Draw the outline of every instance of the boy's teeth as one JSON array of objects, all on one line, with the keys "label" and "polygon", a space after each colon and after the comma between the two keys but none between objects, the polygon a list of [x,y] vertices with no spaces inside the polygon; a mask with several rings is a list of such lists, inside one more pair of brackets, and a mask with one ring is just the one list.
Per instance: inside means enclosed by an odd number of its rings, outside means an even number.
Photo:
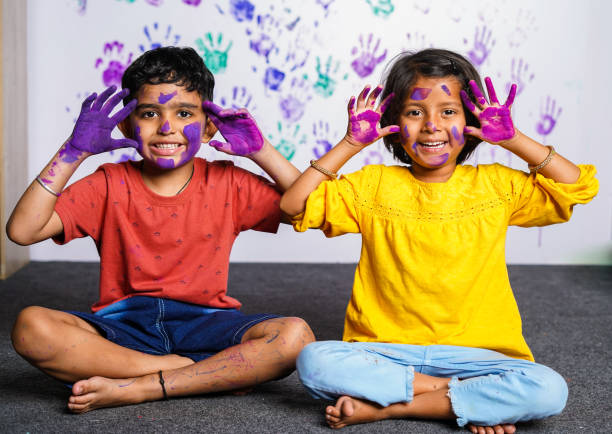
[{"label": "boy's teeth", "polygon": [[176,144],[158,144],[155,146],[161,149],[173,149],[178,147],[180,145]]}]

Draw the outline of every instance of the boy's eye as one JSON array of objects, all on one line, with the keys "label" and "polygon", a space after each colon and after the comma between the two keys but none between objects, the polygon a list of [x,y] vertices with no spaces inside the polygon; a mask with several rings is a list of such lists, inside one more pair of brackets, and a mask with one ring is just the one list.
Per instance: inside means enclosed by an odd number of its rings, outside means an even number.
[{"label": "boy's eye", "polygon": [[156,116],[157,114],[156,112],[152,111],[144,111],[139,115],[143,118],[152,118]]},{"label": "boy's eye", "polygon": [[178,116],[181,118],[187,118],[192,116],[193,115],[189,112],[184,110],[180,110],[182,111],[179,111]]}]

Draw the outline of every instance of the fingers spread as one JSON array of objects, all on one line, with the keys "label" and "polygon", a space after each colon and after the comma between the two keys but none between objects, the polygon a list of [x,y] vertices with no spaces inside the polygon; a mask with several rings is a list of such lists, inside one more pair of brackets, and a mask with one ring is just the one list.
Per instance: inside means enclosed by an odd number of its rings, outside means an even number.
[{"label": "fingers spread", "polygon": [[495,90],[490,77],[486,77],[485,79],[485,83],[491,104],[498,104],[499,102],[497,98]]},{"label": "fingers spread", "polygon": [[104,90],[98,97],[94,102],[92,106],[92,110],[99,111],[103,105],[106,100],[114,93],[116,89],[116,85],[111,85],[111,86]]}]

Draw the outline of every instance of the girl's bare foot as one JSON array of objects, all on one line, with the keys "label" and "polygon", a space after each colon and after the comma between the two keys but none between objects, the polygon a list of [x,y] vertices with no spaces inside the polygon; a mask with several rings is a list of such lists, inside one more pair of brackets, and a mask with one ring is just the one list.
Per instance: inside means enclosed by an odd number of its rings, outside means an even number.
[{"label": "girl's bare foot", "polygon": [[135,379],[111,379],[97,376],[84,380],[80,380],[73,385],[72,394],[68,401],[68,407],[71,412],[78,413],[82,413],[99,408],[110,407],[133,404],[155,399],[160,399],[162,396],[162,390],[159,382],[155,382],[152,376],[139,377]]},{"label": "girl's bare foot", "polygon": [[471,424],[468,424],[468,429],[474,434],[514,434],[516,430],[515,425],[511,424],[504,424],[492,426],[479,426]]},{"label": "girl's bare foot", "polygon": [[371,422],[387,418],[384,414],[383,408],[375,404],[352,397],[348,396],[341,396],[337,401],[335,405],[326,407],[326,421],[331,428],[338,429],[350,425]]}]

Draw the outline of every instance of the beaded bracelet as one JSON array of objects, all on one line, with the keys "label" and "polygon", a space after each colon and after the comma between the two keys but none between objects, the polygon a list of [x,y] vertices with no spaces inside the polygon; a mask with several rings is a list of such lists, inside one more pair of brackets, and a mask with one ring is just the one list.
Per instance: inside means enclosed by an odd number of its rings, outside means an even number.
[{"label": "beaded bracelet", "polygon": [[544,161],[537,165],[528,165],[528,170],[529,168],[530,173],[536,173],[550,162],[552,158],[556,153],[556,152],[553,146],[546,146],[548,147],[550,151],[548,155],[545,159]]},{"label": "beaded bracelet", "polygon": [[337,179],[338,175],[338,174],[331,171],[323,167],[318,164],[318,160],[310,160],[310,166],[333,179]]},{"label": "beaded bracelet", "polygon": [[47,191],[57,197],[58,197],[62,194],[61,193],[57,193],[47,185],[44,182],[40,177],[40,175],[39,174],[36,178],[36,181]]}]

